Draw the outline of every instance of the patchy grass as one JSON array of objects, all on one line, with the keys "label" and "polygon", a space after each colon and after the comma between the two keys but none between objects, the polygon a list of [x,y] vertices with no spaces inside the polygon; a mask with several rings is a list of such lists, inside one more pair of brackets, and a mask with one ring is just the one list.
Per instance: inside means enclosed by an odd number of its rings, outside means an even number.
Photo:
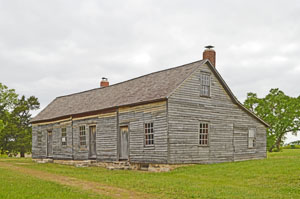
[{"label": "patchy grass", "polygon": [[[98,197],[105,198],[98,195],[89,193],[66,186],[61,185],[51,182],[31,177],[31,176],[23,174],[13,170],[0,167],[0,180],[1,184],[0,189],[0,198],[11,199],[54,199],[59,199],[63,198],[67,199],[69,198],[71,199],[100,198]],[[19,162],[15,159],[16,163]]]},{"label": "patchy grass", "polygon": [[[255,160],[240,162],[215,164],[209,165],[196,165],[187,167],[179,168],[171,172],[163,173],[153,173],[137,171],[112,171],[101,168],[92,167],[88,168],[78,168],[70,166],[51,164],[38,164],[34,163],[29,159],[9,159],[11,158],[0,159],[0,161],[5,161],[20,167],[24,167],[78,179],[90,181],[134,191],[142,192],[157,196],[161,198],[241,198],[300,198],[300,150],[289,149],[282,152],[268,154],[268,158],[263,160]],[[62,186],[54,189],[59,190],[57,194],[67,194],[63,198],[67,198],[70,188]],[[23,178],[38,182],[41,180],[36,180],[29,177],[14,174],[15,178]],[[10,189],[5,180],[0,176],[2,183],[3,181],[9,193],[14,190]],[[27,185],[20,183],[20,190],[24,189],[22,187]],[[59,186],[50,182],[47,186]],[[0,191],[0,198],[10,198],[1,196],[2,191]],[[3,178],[9,178],[14,179],[11,175]],[[93,196],[88,196],[87,198],[93,198]],[[40,182],[44,184],[49,182]],[[21,181],[20,179],[15,181]]]}]

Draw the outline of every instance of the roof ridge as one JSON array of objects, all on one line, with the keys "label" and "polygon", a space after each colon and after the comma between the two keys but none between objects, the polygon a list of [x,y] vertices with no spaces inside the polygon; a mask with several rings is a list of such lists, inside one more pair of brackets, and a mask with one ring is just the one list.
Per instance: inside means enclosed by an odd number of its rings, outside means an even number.
[{"label": "roof ridge", "polygon": [[199,60],[185,64],[173,67],[172,67],[158,71],[156,71],[146,74],[136,77],[131,79],[116,83],[117,84],[113,84],[107,87],[94,88],[92,89],[87,90],[74,93],[69,94],[56,97],[55,99],[66,97],[87,92],[89,92],[95,90],[109,88],[122,84],[126,82],[132,81],[136,79],[142,78],[146,76],[152,75],[157,73],[164,72],[170,70],[176,69],[181,67],[185,67],[185,66],[199,62],[205,61],[203,60]]}]

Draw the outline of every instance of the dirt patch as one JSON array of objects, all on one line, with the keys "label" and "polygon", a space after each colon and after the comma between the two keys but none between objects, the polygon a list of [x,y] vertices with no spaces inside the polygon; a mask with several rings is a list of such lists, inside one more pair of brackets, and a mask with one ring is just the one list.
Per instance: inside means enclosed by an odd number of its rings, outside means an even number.
[{"label": "dirt patch", "polygon": [[[29,165],[29,163],[14,163],[17,165]],[[1,162],[0,161],[0,163],[1,163]]]},{"label": "dirt patch", "polygon": [[58,183],[64,185],[75,187],[84,190],[93,192],[102,195],[106,195],[115,198],[125,198],[123,199],[130,198],[134,199],[139,198],[143,199],[150,198],[156,198],[147,194],[133,191],[119,188],[102,184],[95,182],[88,181],[70,177],[64,176],[59,175],[37,170],[21,167],[16,166],[7,162],[1,162],[0,160],[0,167],[16,171],[25,174],[41,179],[50,181]]}]

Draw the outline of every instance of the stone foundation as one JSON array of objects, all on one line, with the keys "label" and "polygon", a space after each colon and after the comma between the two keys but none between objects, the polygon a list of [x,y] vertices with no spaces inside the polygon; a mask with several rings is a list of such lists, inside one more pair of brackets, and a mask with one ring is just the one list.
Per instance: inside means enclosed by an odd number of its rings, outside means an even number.
[{"label": "stone foundation", "polygon": [[127,161],[106,162],[102,162],[95,160],[63,160],[43,159],[34,159],[32,160],[38,163],[53,163],[67,165],[71,165],[77,167],[92,167],[90,166],[101,167],[106,168],[110,170],[137,170],[153,172],[167,172],[179,167],[188,166],[192,164],[162,164],[142,163],[131,163]]}]

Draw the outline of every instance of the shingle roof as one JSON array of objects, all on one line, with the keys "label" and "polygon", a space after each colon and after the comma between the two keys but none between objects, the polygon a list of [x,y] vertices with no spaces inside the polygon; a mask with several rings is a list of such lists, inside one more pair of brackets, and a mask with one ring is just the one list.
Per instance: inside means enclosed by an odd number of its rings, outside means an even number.
[{"label": "shingle roof", "polygon": [[104,109],[151,101],[153,101],[165,98],[175,89],[195,70],[208,60],[201,60],[192,63],[156,72],[149,74],[123,82],[112,85],[108,87],[94,89],[69,95],[58,97],[54,100],[42,111],[30,121],[33,122],[44,121],[77,114],[91,112]]}]

